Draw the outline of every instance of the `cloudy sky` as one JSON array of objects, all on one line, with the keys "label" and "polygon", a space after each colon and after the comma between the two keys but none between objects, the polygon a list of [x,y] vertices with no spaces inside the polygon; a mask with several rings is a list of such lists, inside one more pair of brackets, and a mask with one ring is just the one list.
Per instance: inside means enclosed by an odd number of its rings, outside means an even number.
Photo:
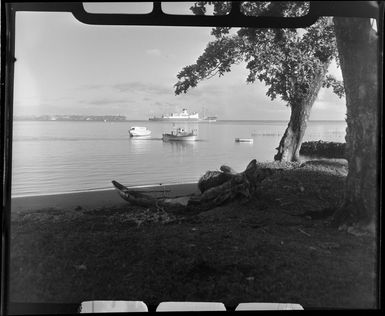
[{"label": "cloudy sky", "polygon": [[[263,83],[246,84],[247,71],[244,64],[234,66],[231,72],[220,78],[214,78],[204,81],[186,94],[175,96],[173,86],[177,80],[176,75],[184,66],[194,63],[211,38],[209,28],[173,27],[98,26],[86,25],[78,21],[69,13],[55,13],[17,12],[16,23],[15,103],[14,115],[75,114],[98,115],[125,115],[129,119],[146,119],[150,116],[179,111],[183,108],[187,108],[191,111],[205,112],[210,115],[218,115],[219,119],[289,120],[290,111],[281,100],[272,101],[265,95],[267,90]],[[344,120],[346,111],[345,99],[339,99],[330,90],[322,89],[314,106],[310,119],[315,120]],[[331,72],[341,79],[340,70],[332,65]]]}]

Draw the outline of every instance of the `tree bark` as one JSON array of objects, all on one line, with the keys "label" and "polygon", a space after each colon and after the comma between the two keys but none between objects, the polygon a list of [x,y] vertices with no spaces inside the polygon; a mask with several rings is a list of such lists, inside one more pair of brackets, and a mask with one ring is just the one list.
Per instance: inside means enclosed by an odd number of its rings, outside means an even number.
[{"label": "tree bark", "polygon": [[278,151],[273,160],[284,161],[299,161],[301,157],[299,153],[307,125],[307,122],[313,105],[316,99],[327,71],[330,61],[324,63],[320,70],[317,72],[310,85],[308,93],[300,102],[291,105],[291,116],[287,127],[277,149]]},{"label": "tree bark", "polygon": [[346,188],[344,202],[344,206],[337,211],[334,216],[334,223],[339,226],[343,225],[348,226],[373,227],[378,217],[379,207],[378,201],[379,195],[379,176],[378,167],[379,163],[378,150],[380,142],[379,127],[380,110],[378,84],[378,33],[372,29],[369,18],[350,18],[335,17],[334,20],[338,51],[346,94],[347,120],[346,148],[349,170],[346,182]]}]

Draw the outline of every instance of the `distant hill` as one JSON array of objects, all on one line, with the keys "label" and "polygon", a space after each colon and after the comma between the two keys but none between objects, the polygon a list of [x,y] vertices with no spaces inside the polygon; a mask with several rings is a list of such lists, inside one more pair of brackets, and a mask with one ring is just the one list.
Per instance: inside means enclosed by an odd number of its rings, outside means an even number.
[{"label": "distant hill", "polygon": [[115,121],[126,121],[126,117],[125,116],[117,115],[119,116],[109,115],[98,116],[92,115],[43,115],[41,116],[17,116],[13,119],[16,121],[106,121],[110,122]]}]

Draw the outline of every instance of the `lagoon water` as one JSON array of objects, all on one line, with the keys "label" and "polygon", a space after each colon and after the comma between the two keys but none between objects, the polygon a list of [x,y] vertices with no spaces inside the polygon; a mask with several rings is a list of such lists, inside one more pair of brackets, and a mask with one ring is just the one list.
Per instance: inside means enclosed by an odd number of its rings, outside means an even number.
[{"label": "lagoon water", "polygon": [[[169,122],[136,121],[128,122],[104,122],[32,121],[14,121],[13,138],[12,197],[40,195],[95,190],[112,189],[111,179],[128,186],[186,183],[195,182],[208,170],[218,170],[221,165],[227,164],[237,171],[242,171],[253,158],[259,161],[272,161],[281,137],[287,125],[287,121],[220,121],[209,123],[176,123],[175,127],[183,127],[189,130],[196,129],[198,133],[198,142],[162,142],[161,137],[162,133],[171,131],[173,124]],[[344,142],[346,125],[345,121],[311,121],[308,126],[304,141],[316,140]],[[152,132],[152,136],[139,139],[129,137],[128,131],[131,126],[147,126]],[[253,143],[236,143],[234,138],[253,138]]]}]

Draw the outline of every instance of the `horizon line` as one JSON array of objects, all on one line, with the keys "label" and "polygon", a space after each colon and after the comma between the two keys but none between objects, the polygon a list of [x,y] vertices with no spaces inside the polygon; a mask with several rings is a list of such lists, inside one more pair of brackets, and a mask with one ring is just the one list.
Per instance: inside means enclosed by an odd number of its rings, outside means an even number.
[{"label": "horizon line", "polygon": [[[14,116],[13,119],[15,120],[20,119],[26,121],[52,121],[52,122],[56,121],[60,122],[62,120],[38,120],[36,119],[42,116],[75,116],[82,117],[80,116],[102,117],[121,117],[125,115],[91,115],[93,114],[85,115],[69,115],[65,114],[63,115],[41,115],[37,116],[33,115],[22,115]],[[284,122],[288,122],[291,120],[281,119],[216,119],[217,123],[219,121],[223,122],[228,121],[271,121]],[[329,121],[342,122],[346,122],[346,120],[342,119],[338,120],[328,119],[309,119],[308,122],[321,121]],[[126,119],[119,122],[136,121],[149,121],[149,119],[148,118],[140,119]],[[84,120],[84,121],[89,122],[96,122],[91,120],[89,121]],[[197,121],[191,121],[193,123],[199,122]],[[120,121],[115,121],[118,122]]]}]

